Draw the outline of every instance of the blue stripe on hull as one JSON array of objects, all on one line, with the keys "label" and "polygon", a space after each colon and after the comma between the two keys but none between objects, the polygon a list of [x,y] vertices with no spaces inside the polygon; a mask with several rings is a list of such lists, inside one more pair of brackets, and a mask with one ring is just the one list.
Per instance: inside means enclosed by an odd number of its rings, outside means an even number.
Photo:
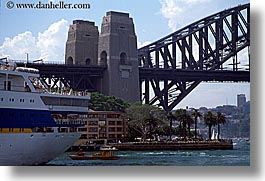
[{"label": "blue stripe on hull", "polygon": [[43,127],[54,127],[57,125],[56,124],[49,111],[47,110],[37,110],[19,109],[0,108],[0,128],[24,128]]}]

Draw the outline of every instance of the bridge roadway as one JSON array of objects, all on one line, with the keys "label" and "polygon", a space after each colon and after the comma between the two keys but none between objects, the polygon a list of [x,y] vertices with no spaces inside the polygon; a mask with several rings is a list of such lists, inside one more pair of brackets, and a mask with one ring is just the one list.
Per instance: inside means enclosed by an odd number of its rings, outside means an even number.
[{"label": "bridge roadway", "polygon": [[[250,71],[239,71],[217,70],[194,70],[172,69],[167,69],[149,68],[139,67],[139,75],[140,81],[144,79],[170,80],[179,79],[189,81],[217,81],[224,82],[222,81],[245,82],[250,82]],[[82,90],[82,86],[78,85],[78,81],[80,84],[80,79],[84,78],[89,80],[91,84],[96,81],[92,80],[95,79],[97,80],[102,78],[105,70],[106,66],[91,65],[89,66],[57,64],[48,64],[32,63],[28,63],[26,67],[35,68],[40,71],[40,76],[45,79],[48,78],[58,78],[70,81],[73,88],[78,90]],[[84,90],[99,91],[96,85],[90,85],[92,87],[84,87]],[[24,63],[17,63],[18,66],[24,66]]]},{"label": "bridge roadway", "polygon": [[184,81],[219,81],[221,82],[226,81],[231,82],[229,81],[238,82],[250,82],[250,72],[248,71],[238,71],[218,70],[192,70],[174,69],[170,69],[140,68],[140,80],[143,79],[150,78],[148,79],[153,79],[155,78],[159,80],[173,80],[180,79]]},{"label": "bridge roadway", "polygon": [[[102,79],[106,66],[88,65],[90,66],[82,65],[76,65],[56,64],[32,63],[28,63],[27,62],[26,67],[31,68],[35,68],[39,70],[40,77],[45,80],[48,81],[52,88],[56,87],[58,82],[62,83],[66,86],[78,91],[86,91],[84,90],[91,92],[100,91],[100,80]],[[20,62],[16,62],[17,66],[22,67],[26,66],[24,65],[26,64]]]}]

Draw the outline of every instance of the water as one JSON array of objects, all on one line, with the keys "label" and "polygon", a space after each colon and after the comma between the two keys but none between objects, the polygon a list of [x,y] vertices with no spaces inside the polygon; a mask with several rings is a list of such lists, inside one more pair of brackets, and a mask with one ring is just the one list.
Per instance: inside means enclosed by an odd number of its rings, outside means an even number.
[{"label": "water", "polygon": [[[48,165],[71,166],[250,166],[250,145],[247,141],[243,140],[236,140],[232,142],[236,143],[233,150],[198,150],[194,151],[190,150],[184,151],[186,150],[171,151],[167,150],[161,151],[119,151],[118,154],[121,158],[118,160],[84,160],[80,161],[76,160],[71,160],[68,156],[76,152],[68,152],[61,155],[47,164]],[[94,152],[87,152],[87,154],[91,154]]]}]

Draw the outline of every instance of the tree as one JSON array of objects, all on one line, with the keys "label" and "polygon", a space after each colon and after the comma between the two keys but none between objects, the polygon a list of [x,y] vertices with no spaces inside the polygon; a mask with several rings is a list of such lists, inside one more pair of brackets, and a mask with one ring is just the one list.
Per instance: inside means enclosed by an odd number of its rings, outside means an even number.
[{"label": "tree", "polygon": [[172,124],[175,119],[176,121],[176,116],[173,115],[172,112],[169,112],[167,115],[167,117],[169,121],[169,128],[170,142],[172,139]]},{"label": "tree", "polygon": [[195,139],[197,139],[197,122],[198,118],[201,118],[202,116],[200,112],[199,112],[196,108],[192,114],[193,118],[194,116],[195,126]]},{"label": "tree", "polygon": [[188,126],[188,129],[189,137],[191,137],[191,126],[194,122],[191,116],[187,113],[186,114],[186,122]]},{"label": "tree", "polygon": [[212,126],[216,125],[216,116],[210,111],[208,111],[206,115],[204,117],[204,123],[208,126],[209,130],[209,135],[208,133],[209,137],[209,140],[211,140],[211,132]]},{"label": "tree", "polygon": [[222,113],[218,112],[217,111],[216,122],[216,123],[218,127],[218,140],[220,140],[220,126],[221,124],[225,124],[226,120],[226,118]]},{"label": "tree", "polygon": [[127,108],[131,105],[129,103],[121,99],[117,98],[113,96],[108,96],[95,92],[93,94],[92,92],[89,103],[89,108],[94,110],[97,111],[119,111],[124,112],[126,108]]},{"label": "tree", "polygon": [[189,134],[190,137],[190,127],[193,122],[190,115],[187,113],[186,109],[178,109],[178,111],[177,109],[175,113],[176,121],[177,119],[180,123],[179,129],[181,134],[180,135],[180,136],[184,136],[186,140],[187,132],[186,134],[187,130],[186,132],[187,128],[187,126],[188,124]]},{"label": "tree", "polygon": [[137,132],[140,133],[144,141],[145,141],[148,135],[151,137],[153,133],[157,132],[157,130],[160,126],[165,125],[166,116],[165,111],[164,111],[157,107],[146,104],[136,103],[126,109],[125,114],[124,112],[123,117],[125,117],[129,120],[128,123],[129,128],[132,129]]}]

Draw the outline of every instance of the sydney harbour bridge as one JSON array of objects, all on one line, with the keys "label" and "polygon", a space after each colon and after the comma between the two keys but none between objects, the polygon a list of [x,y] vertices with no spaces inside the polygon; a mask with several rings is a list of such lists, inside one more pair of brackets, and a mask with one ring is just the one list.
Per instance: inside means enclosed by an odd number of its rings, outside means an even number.
[{"label": "sydney harbour bridge", "polygon": [[[225,10],[199,20],[148,45],[138,49],[139,87],[139,98],[143,103],[161,106],[165,111],[170,111],[202,82],[250,82],[250,4],[246,4]],[[96,91],[101,92],[100,85],[108,67],[107,65],[85,65],[63,64],[56,64],[37,62],[27,63],[27,67],[31,67],[39,69],[41,77],[53,87],[59,82],[75,90],[84,90],[92,92]],[[243,51],[246,52],[243,57],[238,54]],[[242,59],[246,60],[242,66]],[[24,63],[18,63],[20,67]]]}]

